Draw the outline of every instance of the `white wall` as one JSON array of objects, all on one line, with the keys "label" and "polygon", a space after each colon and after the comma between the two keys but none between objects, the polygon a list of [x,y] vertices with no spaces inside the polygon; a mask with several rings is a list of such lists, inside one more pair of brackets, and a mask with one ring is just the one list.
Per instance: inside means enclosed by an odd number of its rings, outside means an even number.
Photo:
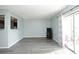
[{"label": "white wall", "polygon": [[8,47],[8,37],[7,24],[7,19],[6,14],[6,10],[0,10],[0,15],[5,15],[5,20],[4,18],[5,22],[5,28],[4,29],[0,29],[0,48],[4,48]]},{"label": "white wall", "polygon": [[[17,42],[23,38],[23,19],[22,19],[19,17],[18,17],[15,15],[11,13],[6,10],[0,10],[0,15],[5,15],[5,28],[4,29],[0,29],[0,48],[7,48],[13,45]],[[11,29],[10,26],[11,16],[13,16],[17,18],[18,20],[18,29]]]},{"label": "white wall", "polygon": [[47,27],[51,27],[51,21],[49,17],[44,17],[46,18],[39,18],[29,19],[25,19],[24,22],[24,37],[46,37],[46,29]]},{"label": "white wall", "polygon": [[52,17],[52,24],[53,36],[53,40],[55,40],[61,47],[62,41],[62,25],[61,21],[62,23],[61,15],[56,16],[58,15],[54,16],[56,17]]},{"label": "white wall", "polygon": [[[8,47],[12,46],[14,44],[20,40],[23,39],[23,19],[22,19],[19,17],[18,17],[11,13],[9,13],[8,17],[9,15],[9,19],[8,22],[9,20],[8,27]],[[12,15],[13,17],[17,18],[18,22],[18,28],[17,29],[13,29],[9,28],[12,26],[10,26],[11,22],[10,24],[11,18]]]}]

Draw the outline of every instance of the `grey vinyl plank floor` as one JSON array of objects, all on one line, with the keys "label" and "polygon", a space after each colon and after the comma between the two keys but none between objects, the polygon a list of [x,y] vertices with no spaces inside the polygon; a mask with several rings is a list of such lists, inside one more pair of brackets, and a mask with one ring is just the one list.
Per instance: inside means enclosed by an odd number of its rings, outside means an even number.
[{"label": "grey vinyl plank floor", "polygon": [[23,39],[11,47],[7,49],[0,49],[0,54],[43,54],[48,53],[61,49],[61,47],[54,41],[50,39],[42,38],[25,38]]}]

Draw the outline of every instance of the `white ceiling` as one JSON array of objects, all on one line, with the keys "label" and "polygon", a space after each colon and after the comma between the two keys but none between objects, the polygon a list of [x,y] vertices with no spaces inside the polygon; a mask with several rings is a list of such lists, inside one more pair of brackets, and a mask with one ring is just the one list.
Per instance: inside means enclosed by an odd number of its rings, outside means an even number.
[{"label": "white ceiling", "polygon": [[19,16],[25,19],[29,18],[33,18],[44,17],[45,15],[45,17],[56,14],[57,13],[62,9],[60,8],[66,7],[63,5],[0,5],[0,9],[5,9],[9,10]]}]

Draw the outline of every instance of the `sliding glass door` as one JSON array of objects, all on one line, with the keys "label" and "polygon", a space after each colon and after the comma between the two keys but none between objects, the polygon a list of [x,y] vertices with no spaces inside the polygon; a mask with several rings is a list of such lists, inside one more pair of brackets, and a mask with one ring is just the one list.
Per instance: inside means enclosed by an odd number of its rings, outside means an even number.
[{"label": "sliding glass door", "polygon": [[74,25],[75,27],[74,26],[75,34],[75,52],[78,53],[79,53],[79,12],[78,12],[74,14]]},{"label": "sliding glass door", "polygon": [[70,15],[66,16],[64,16],[64,18],[62,20],[62,26],[63,30],[62,33],[63,31],[63,35],[64,39],[63,37],[64,42],[63,42],[66,48],[67,48],[72,51],[76,53],[79,53],[79,12],[76,12]]},{"label": "sliding glass door", "polygon": [[73,18],[73,14],[65,17],[64,16],[63,22],[63,26],[64,38],[65,42],[63,43],[65,43],[65,47],[74,52],[75,51],[74,47],[75,49],[74,42],[74,25],[73,27],[74,22]]}]

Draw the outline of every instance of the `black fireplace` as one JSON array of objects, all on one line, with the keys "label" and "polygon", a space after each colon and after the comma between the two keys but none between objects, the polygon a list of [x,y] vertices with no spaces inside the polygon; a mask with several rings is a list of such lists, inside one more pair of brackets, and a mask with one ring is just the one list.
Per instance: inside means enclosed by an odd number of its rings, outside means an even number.
[{"label": "black fireplace", "polygon": [[52,39],[52,28],[47,28],[47,37],[48,39]]}]

